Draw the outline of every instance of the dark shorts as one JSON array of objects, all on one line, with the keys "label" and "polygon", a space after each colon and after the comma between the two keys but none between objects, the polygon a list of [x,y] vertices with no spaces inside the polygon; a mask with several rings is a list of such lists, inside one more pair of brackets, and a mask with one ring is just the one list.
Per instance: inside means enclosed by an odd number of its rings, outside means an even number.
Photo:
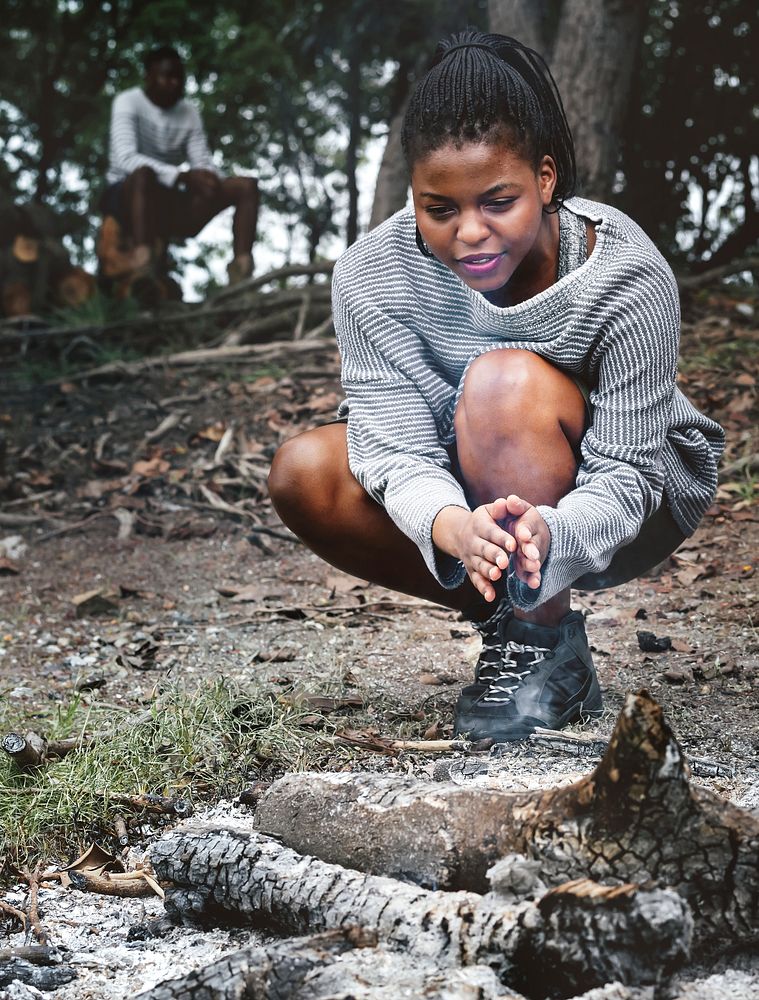
[{"label": "dark shorts", "polygon": [[[192,197],[189,192],[162,186],[162,196],[159,204],[157,230],[164,238],[185,239],[195,234],[195,227],[188,222],[192,216]],[[98,208],[102,216],[111,216],[115,218],[126,235],[130,233],[131,223],[127,215],[123,190],[125,182],[123,180],[109,185],[103,192],[98,203]]]}]

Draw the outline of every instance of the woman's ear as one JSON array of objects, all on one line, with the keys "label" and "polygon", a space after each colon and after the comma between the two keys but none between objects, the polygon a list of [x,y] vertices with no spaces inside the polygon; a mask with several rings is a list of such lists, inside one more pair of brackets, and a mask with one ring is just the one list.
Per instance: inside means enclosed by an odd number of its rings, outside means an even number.
[{"label": "woman's ear", "polygon": [[553,195],[557,181],[557,170],[555,162],[551,156],[545,154],[538,165],[537,176],[542,201],[545,208],[550,205],[553,199]]}]

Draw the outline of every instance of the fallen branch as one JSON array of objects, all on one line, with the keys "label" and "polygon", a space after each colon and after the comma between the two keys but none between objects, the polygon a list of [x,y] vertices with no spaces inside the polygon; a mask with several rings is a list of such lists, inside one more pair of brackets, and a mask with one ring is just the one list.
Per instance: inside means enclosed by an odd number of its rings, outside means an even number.
[{"label": "fallen branch", "polygon": [[326,861],[384,875],[402,876],[423,885],[484,890],[488,867],[505,854],[516,853],[538,861],[542,876],[550,886],[583,876],[606,881],[636,882],[652,879],[675,888],[687,900],[694,900],[697,939],[703,947],[720,948],[728,941],[753,940],[759,930],[759,819],[709,791],[688,784],[686,762],[656,703],[647,694],[629,695],[603,759],[592,773],[571,786],[543,791],[508,793],[443,783],[433,784],[406,777],[369,774],[290,774],[276,782],[260,799],[254,824],[300,852],[314,854]]},{"label": "fallen branch", "polygon": [[101,875],[69,869],[67,874],[71,884],[76,890],[124,898],[136,898],[157,895],[163,898],[164,894],[160,886],[150,874],[143,871],[133,871],[122,873],[111,873],[105,872]]},{"label": "fallen branch", "polygon": [[755,256],[743,257],[724,265],[711,268],[696,274],[679,276],[678,283],[680,289],[686,291],[694,291],[710,284],[715,284],[724,278],[743,271],[749,271],[755,274],[759,269],[759,257]]},{"label": "fallen branch", "polygon": [[[33,987],[37,990],[48,991],[53,991],[77,978],[77,972],[70,967],[61,965],[47,966],[40,966],[21,959],[13,959],[5,963],[0,963],[0,987],[5,987],[17,982]],[[24,996],[29,996],[28,991],[24,991]],[[4,992],[2,996],[9,996]]]},{"label": "fallen branch", "polygon": [[259,360],[274,358],[289,354],[304,355],[327,349],[337,350],[333,339],[305,339],[300,341],[274,341],[264,344],[256,344],[228,347],[206,348],[147,358],[132,362],[113,362],[48,381],[45,385],[54,386],[63,382],[75,382],[111,376],[138,376],[155,369],[194,366],[207,366],[215,363],[224,364],[252,359]]},{"label": "fallen branch", "polygon": [[193,807],[189,800],[182,798],[175,798],[153,794],[129,795],[103,791],[98,794],[108,799],[111,804],[126,806],[132,809],[185,818],[192,815]]},{"label": "fallen branch", "polygon": [[[5,735],[0,746],[12,759],[20,770],[32,769],[45,765],[52,760],[62,758],[75,750],[86,747],[93,743],[108,739],[113,736],[113,731],[109,729],[89,733],[83,732],[75,736],[50,741],[31,731],[22,736],[12,732]],[[122,720],[119,728],[131,728],[149,721],[153,716],[152,710],[147,710],[129,719]]]},{"label": "fallen branch", "polygon": [[23,945],[14,947],[0,948],[0,963],[5,963],[14,960],[19,960],[38,965],[56,965],[62,962],[61,952],[55,947],[39,945]]},{"label": "fallen branch", "polygon": [[[606,751],[610,742],[604,739],[580,736],[563,732],[539,728],[529,737],[530,743],[550,749],[580,757],[601,757]],[[732,766],[705,758],[698,758],[683,754],[683,758],[688,765],[692,774],[698,777],[733,777],[736,769]],[[498,747],[505,750],[510,748],[510,744],[502,744]]]},{"label": "fallen branch", "polygon": [[325,261],[317,263],[300,265],[289,265],[256,277],[252,277],[231,286],[221,289],[214,297],[214,302],[219,302],[248,293],[269,283],[292,277],[309,276],[320,274],[331,274],[334,267],[335,261]]},{"label": "fallen branch", "polygon": [[303,856],[269,838],[233,823],[221,828],[209,824],[180,827],[152,846],[150,856],[157,877],[175,887],[167,891],[166,910],[175,922],[254,922],[287,933],[306,933],[357,926],[373,934],[389,948],[443,969],[484,964],[518,988],[526,965],[539,970],[547,987],[542,996],[558,987],[566,995],[616,980],[637,985],[656,983],[680,966],[688,955],[692,922],[686,903],[673,891],[628,885],[604,887],[583,879],[545,894],[537,904],[526,902],[516,905],[496,891],[483,896],[468,892],[429,891],[389,878],[366,874]]}]

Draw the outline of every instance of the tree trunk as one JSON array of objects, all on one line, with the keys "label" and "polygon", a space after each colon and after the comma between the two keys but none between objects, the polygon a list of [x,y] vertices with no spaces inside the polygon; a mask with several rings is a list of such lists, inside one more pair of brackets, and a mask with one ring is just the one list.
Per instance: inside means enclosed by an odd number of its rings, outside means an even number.
[{"label": "tree trunk", "polygon": [[759,820],[707,790],[690,786],[681,751],[655,702],[645,692],[629,696],[604,756],[595,771],[572,786],[540,792],[514,793],[478,790],[450,784],[431,784],[405,777],[349,774],[289,775],[274,784],[262,798],[256,812],[256,825],[299,851],[313,853],[327,861],[440,888],[484,890],[488,870],[496,859],[512,852],[527,857],[538,865],[542,880],[555,886],[580,876],[608,882],[643,882],[649,879],[671,886],[694,905],[698,943],[716,950],[730,942],[754,940],[759,930]]},{"label": "tree trunk", "polygon": [[646,6],[643,0],[564,0],[552,60],[552,69],[560,91],[575,142],[578,172],[578,193],[592,199],[607,201],[612,194],[619,157],[621,130],[626,118],[636,53],[638,48]]},{"label": "tree trunk", "polygon": [[632,74],[646,7],[644,0],[542,0],[537,4],[526,0],[490,0],[489,9],[492,30],[517,37],[546,56],[562,97],[575,142],[578,173],[578,194],[606,202],[612,194],[618,160],[621,130],[625,120],[632,81]]},{"label": "tree trunk", "polygon": [[[425,71],[433,52],[428,50],[419,58],[411,71],[409,65],[400,64],[396,81],[396,90],[386,143],[378,174],[369,226],[370,230],[398,211],[405,207],[408,199],[409,176],[401,144],[401,132],[410,94],[415,82]],[[426,29],[429,38],[437,40],[463,27],[460,0],[438,0],[428,4],[428,21]]]},{"label": "tree trunk", "polygon": [[401,143],[401,132],[407,106],[406,99],[391,120],[387,139],[378,173],[369,225],[370,231],[397,211],[405,207],[408,198],[409,174]]},{"label": "tree trunk", "polygon": [[358,236],[358,187],[357,178],[358,152],[362,139],[361,120],[361,63],[358,54],[355,50],[350,57],[348,72],[348,84],[347,88],[349,127],[349,139],[346,157],[346,170],[349,201],[346,240],[348,246],[354,243]]},{"label": "tree trunk", "polygon": [[490,27],[493,32],[512,36],[539,53],[550,64],[553,50],[561,5],[561,0],[488,0],[488,11]]}]

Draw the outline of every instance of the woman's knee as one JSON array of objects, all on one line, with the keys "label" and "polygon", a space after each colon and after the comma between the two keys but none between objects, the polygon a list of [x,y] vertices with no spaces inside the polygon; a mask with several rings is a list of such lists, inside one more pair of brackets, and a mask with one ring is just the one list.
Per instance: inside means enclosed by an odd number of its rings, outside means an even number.
[{"label": "woman's knee", "polygon": [[341,443],[332,441],[332,435],[322,433],[326,428],[301,434],[285,442],[276,453],[271,466],[268,482],[270,495],[275,508],[286,523],[293,527],[299,524],[323,520],[335,506],[340,487],[340,481],[350,475],[347,469],[347,454],[343,461],[334,445]]},{"label": "woman's knee", "polygon": [[534,353],[518,349],[499,349],[484,353],[474,360],[467,371],[462,396],[469,406],[473,402],[489,410],[496,405],[500,411],[505,407],[521,407],[527,401],[534,401],[537,394],[543,392],[552,367],[549,363]]},{"label": "woman's knee", "polygon": [[498,428],[501,435],[505,430],[514,431],[529,424],[534,427],[535,423],[548,419],[551,408],[548,402],[552,396],[546,386],[546,372],[551,366],[541,358],[527,351],[514,349],[499,349],[482,354],[472,362],[466,374],[462,392],[455,414],[454,421],[457,437],[468,430],[481,434]]}]

